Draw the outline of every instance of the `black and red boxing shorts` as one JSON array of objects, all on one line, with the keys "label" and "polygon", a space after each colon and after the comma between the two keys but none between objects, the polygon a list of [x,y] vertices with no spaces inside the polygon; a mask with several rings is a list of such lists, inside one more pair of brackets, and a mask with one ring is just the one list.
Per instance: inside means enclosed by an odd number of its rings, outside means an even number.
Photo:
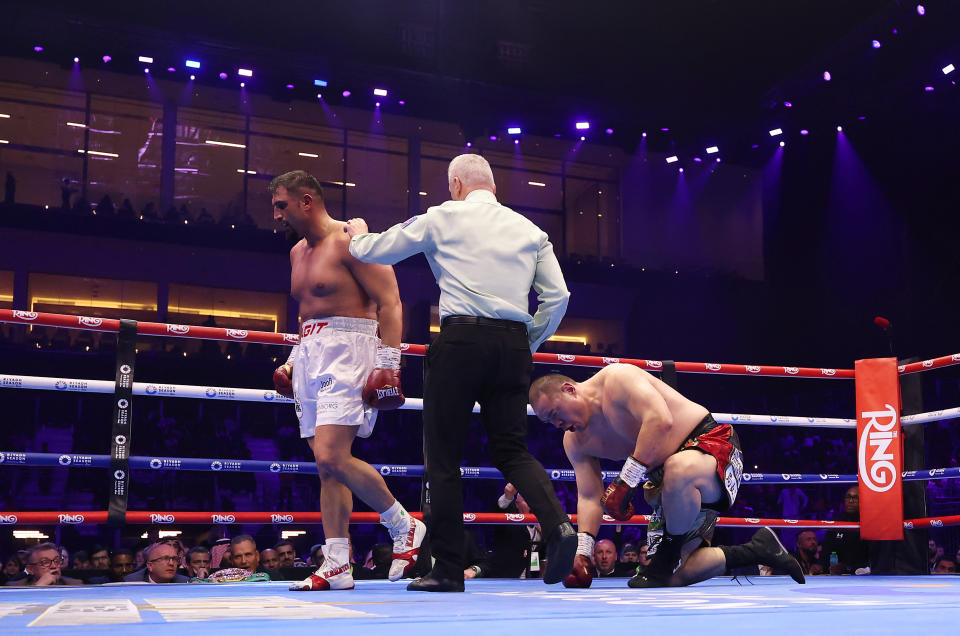
[{"label": "black and red boxing shorts", "polygon": [[[701,507],[713,509],[722,513],[727,511],[734,503],[741,481],[743,466],[742,448],[737,434],[730,424],[720,424],[708,413],[695,428],[687,439],[676,452],[688,450],[698,450],[714,457],[717,461],[717,475],[724,494],[719,501],[710,504],[704,503]],[[660,473],[662,480],[662,467]]]}]

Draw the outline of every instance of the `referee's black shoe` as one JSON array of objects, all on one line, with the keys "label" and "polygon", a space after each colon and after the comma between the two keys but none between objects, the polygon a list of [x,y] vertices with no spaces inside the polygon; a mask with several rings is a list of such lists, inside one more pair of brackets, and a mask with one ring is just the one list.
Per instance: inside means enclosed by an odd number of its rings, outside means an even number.
[{"label": "referee's black shoe", "polygon": [[572,571],[578,543],[577,533],[570,522],[566,521],[557,526],[548,538],[546,556],[547,563],[543,578],[545,584],[552,584],[560,582]]}]

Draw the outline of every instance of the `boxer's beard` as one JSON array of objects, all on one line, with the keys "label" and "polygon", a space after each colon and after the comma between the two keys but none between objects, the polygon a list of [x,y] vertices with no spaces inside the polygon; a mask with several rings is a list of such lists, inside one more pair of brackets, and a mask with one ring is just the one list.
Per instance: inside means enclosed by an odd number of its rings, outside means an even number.
[{"label": "boxer's beard", "polygon": [[288,226],[287,227],[285,233],[285,237],[288,243],[297,243],[301,238],[299,234],[295,230]]}]

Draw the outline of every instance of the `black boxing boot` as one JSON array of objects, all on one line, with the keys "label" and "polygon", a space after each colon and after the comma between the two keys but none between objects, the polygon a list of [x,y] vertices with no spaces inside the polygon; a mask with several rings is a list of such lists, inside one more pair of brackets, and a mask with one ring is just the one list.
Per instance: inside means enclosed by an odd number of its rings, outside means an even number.
[{"label": "black boxing boot", "polygon": [[805,577],[802,568],[795,558],[787,551],[773,531],[767,526],[757,531],[748,543],[736,546],[718,546],[725,556],[727,568],[732,569],[739,567],[761,564],[787,572],[798,584],[805,584]]},{"label": "black boxing boot", "polygon": [[636,575],[628,581],[628,586],[632,588],[648,588],[668,586],[671,577],[681,564],[681,550],[685,539],[684,535],[674,535],[664,532],[649,565],[643,572]]}]

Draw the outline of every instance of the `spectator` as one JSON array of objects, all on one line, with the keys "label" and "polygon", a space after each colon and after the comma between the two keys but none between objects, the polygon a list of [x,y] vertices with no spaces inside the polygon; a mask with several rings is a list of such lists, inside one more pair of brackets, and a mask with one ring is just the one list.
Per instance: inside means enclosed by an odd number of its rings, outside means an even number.
[{"label": "spectator", "polygon": [[97,570],[107,570],[110,566],[110,555],[107,549],[101,546],[95,545],[90,554],[90,568]]},{"label": "spectator", "polygon": [[189,581],[187,577],[177,573],[182,556],[174,545],[168,542],[159,542],[147,547],[144,551],[144,555],[146,566],[144,570],[133,572],[122,579],[127,582],[141,582],[161,584],[172,583],[185,583]]},{"label": "spectator", "polygon": [[304,567],[308,565],[297,557],[295,549],[292,543],[288,540],[282,540],[275,544],[274,548],[277,552],[279,557],[281,567]]},{"label": "spectator", "polygon": [[15,580],[8,580],[6,586],[40,586],[63,585],[83,585],[80,580],[62,576],[62,567],[67,562],[62,556],[57,546],[52,543],[41,543],[34,546],[28,551],[25,568],[27,573],[26,577]]},{"label": "spectator", "polygon": [[197,218],[196,223],[202,225],[215,225],[215,219],[208,211],[205,207],[202,207],[200,212]]},{"label": "spectator", "polygon": [[14,553],[4,563],[3,569],[0,572],[0,585],[5,585],[9,581],[20,579],[25,577],[24,566],[18,554]]},{"label": "spectator", "polygon": [[186,567],[189,578],[207,578],[211,570],[211,554],[210,550],[203,546],[194,546],[187,552],[186,559]]},{"label": "spectator", "polygon": [[[392,543],[383,542],[374,545],[368,553],[363,566],[354,569],[354,579],[384,579],[388,578],[389,569],[392,561]],[[322,560],[322,552],[320,554]]]},{"label": "spectator", "polygon": [[820,564],[818,559],[819,545],[816,535],[812,530],[804,530],[799,533],[796,538],[796,550],[793,555],[797,560],[801,566],[805,575],[814,575],[823,574],[823,568]]},{"label": "spectator", "polygon": [[117,216],[119,219],[132,220],[136,220],[137,215],[129,198],[125,198],[117,212]]},{"label": "spectator", "polygon": [[97,205],[96,210],[98,216],[103,216],[112,217],[115,213],[115,207],[109,194],[105,194]]},{"label": "spectator", "polygon": [[[322,566],[324,560],[324,556],[322,552],[322,544],[314,544],[310,550],[310,567],[318,568]],[[392,553],[392,546],[391,548],[391,555]]]},{"label": "spectator", "polygon": [[621,551],[620,561],[623,563],[639,563],[640,557],[639,551],[635,545],[630,543],[625,543]]},{"label": "spectator", "polygon": [[266,548],[260,552],[260,561],[263,567],[268,570],[279,570],[279,557],[277,551],[272,548]]},{"label": "spectator", "polygon": [[73,554],[72,569],[81,570],[91,569],[91,561],[87,551],[79,550]]},{"label": "spectator", "polygon": [[134,554],[131,549],[121,548],[113,551],[109,558],[109,574],[105,576],[93,577],[88,580],[88,583],[95,584],[103,584],[113,582],[122,582],[126,576],[130,575],[134,569]]},{"label": "spectator", "polygon": [[629,577],[636,573],[636,567],[621,563],[617,559],[617,553],[614,543],[608,539],[604,539],[595,542],[593,558],[594,560],[594,577]]},{"label": "spectator", "polygon": [[5,194],[4,203],[8,205],[13,205],[15,202],[16,180],[11,172],[7,170],[5,184]]},{"label": "spectator", "polygon": [[[821,567],[830,574],[849,574],[869,566],[869,552],[867,543],[860,539],[859,531],[855,529],[833,529],[827,531],[821,546],[820,559]],[[843,512],[838,518],[842,521],[859,522],[859,491],[858,486],[852,486],[845,492]],[[830,564],[830,555],[836,552],[839,561],[835,564]]]},{"label": "spectator", "polygon": [[262,566],[260,562],[260,554],[256,546],[255,540],[251,535],[245,534],[234,537],[231,541],[231,550],[233,563],[234,567],[240,568],[253,573],[265,573],[269,576],[271,580],[283,580],[282,574],[275,570],[269,570]]},{"label": "spectator", "polygon": [[158,212],[155,203],[151,201],[146,204],[140,214],[140,219],[149,223],[159,223],[161,220]]},{"label": "spectator", "polygon": [[60,183],[61,199],[61,208],[64,213],[68,213],[71,209],[70,198],[76,191],[72,186],[69,178],[63,178]]},{"label": "spectator", "polygon": [[957,563],[953,559],[947,558],[941,558],[934,568],[932,574],[957,574]]}]

